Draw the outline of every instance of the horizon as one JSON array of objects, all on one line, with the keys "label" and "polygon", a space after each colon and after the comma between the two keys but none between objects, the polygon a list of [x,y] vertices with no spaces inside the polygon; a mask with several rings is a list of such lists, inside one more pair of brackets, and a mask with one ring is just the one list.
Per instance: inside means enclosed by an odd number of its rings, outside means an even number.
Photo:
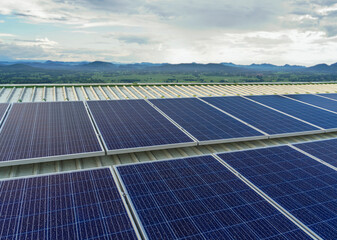
[{"label": "horizon", "polygon": [[212,64],[220,64],[224,65],[228,64],[229,65],[242,66],[263,65],[272,65],[278,67],[289,66],[306,67],[306,68],[324,64],[330,66],[336,64],[337,64],[337,62],[336,62],[329,64],[323,62],[321,63],[316,63],[312,65],[289,64],[287,63],[281,65],[265,62],[258,63],[254,62],[246,64],[241,64],[230,62],[208,62],[204,63],[198,62],[182,62],[178,63],[160,62],[120,62],[99,60],[87,61],[89,60],[70,61],[50,60],[51,59],[43,60],[34,60],[30,59],[22,60],[1,60],[0,58],[0,63],[45,63],[50,62],[71,63],[90,63],[99,62],[115,64],[123,65],[134,64],[159,64],[157,65],[166,64],[178,65],[181,64],[199,64],[203,65]]},{"label": "horizon", "polygon": [[333,64],[337,61],[333,53],[337,51],[337,3],[329,0],[323,1],[309,0],[304,5],[302,0],[272,1],[263,0],[255,1],[250,0],[228,1],[213,0],[211,5],[203,2],[173,1],[138,0],[134,1],[108,0],[98,1],[87,0],[71,2],[60,0],[34,0],[30,1],[14,0],[0,2],[0,61],[21,61],[35,60],[44,61],[48,60],[69,62],[92,61],[118,62],[123,64],[144,62],[173,64],[198,62],[200,64],[230,62],[241,65],[270,63],[277,66],[290,65],[313,66],[320,63]]}]

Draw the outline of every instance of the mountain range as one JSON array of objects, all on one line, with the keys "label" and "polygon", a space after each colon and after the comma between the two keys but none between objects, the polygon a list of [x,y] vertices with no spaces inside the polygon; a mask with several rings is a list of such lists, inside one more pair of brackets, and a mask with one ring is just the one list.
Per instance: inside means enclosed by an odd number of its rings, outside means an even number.
[{"label": "mountain range", "polygon": [[337,63],[329,65],[325,64],[319,64],[309,67],[294,65],[287,65],[279,66],[266,63],[262,64],[240,65],[232,63],[211,63],[207,64],[193,63],[188,63],[174,64],[164,63],[158,64],[145,62],[128,64],[105,62],[101,61],[87,62],[86,61],[80,62],[43,61],[22,61],[12,62],[0,61],[0,69],[11,71],[19,70],[30,71],[35,71],[40,69],[59,70],[91,71],[135,71],[158,72],[165,72],[169,73],[178,72],[215,72],[238,73],[268,72],[315,73],[322,73],[337,74]]}]

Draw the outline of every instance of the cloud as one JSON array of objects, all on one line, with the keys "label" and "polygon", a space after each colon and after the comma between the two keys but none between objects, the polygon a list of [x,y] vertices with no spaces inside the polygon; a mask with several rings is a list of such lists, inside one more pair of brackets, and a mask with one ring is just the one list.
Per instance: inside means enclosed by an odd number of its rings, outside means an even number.
[{"label": "cloud", "polygon": [[97,34],[97,33],[93,31],[79,30],[73,30],[70,32],[74,33],[89,34]]},{"label": "cloud", "polygon": [[27,39],[12,39],[4,41],[0,41],[0,59],[34,59],[32,60],[49,59],[58,56],[57,51],[56,46],[57,48],[58,43],[47,38],[37,38],[33,40]]},{"label": "cloud", "polygon": [[[12,0],[10,1],[0,1],[0,14],[10,16],[29,26],[40,26],[45,31],[48,25],[58,28],[52,33],[47,33],[37,30],[28,37],[20,39],[21,31],[14,32],[16,39],[12,42],[4,41],[11,49],[30,48],[37,50],[37,57],[45,57],[41,52],[50,54],[50,58],[87,60],[96,58],[102,60],[121,61],[186,62],[190,61],[209,62],[236,61],[240,63],[249,63],[253,61],[272,62],[278,64],[291,63],[300,65],[302,60],[305,64],[315,63],[323,58],[327,61],[334,61],[332,53],[337,51],[336,41],[337,31],[337,5],[335,1],[327,0],[243,0],[230,1],[226,0],[199,1],[185,0],[81,0],[74,1],[62,0]],[[3,39],[14,36],[0,35]],[[6,26],[7,22],[0,26]]]},{"label": "cloud", "polygon": [[212,3],[201,1],[197,2],[191,1],[167,0],[160,1],[120,0],[85,0],[81,1],[45,0],[32,0],[28,1],[20,0],[0,1],[0,14],[7,15],[15,15],[33,22],[43,22],[69,24],[84,27],[113,26],[137,26],[149,23],[148,20],[154,20],[158,23],[162,23],[192,27],[197,26],[197,27],[246,28],[267,26],[270,21],[285,12],[284,5],[281,0],[270,1],[266,0],[255,1],[251,0],[237,0],[233,3],[232,1],[213,0]]},{"label": "cloud", "polygon": [[104,34],[103,37],[113,39],[115,39],[121,42],[128,44],[133,44],[133,43],[141,45],[153,43],[156,41],[151,37],[153,36],[142,34],[136,34],[130,33],[132,34],[120,33],[111,33],[109,34]]},{"label": "cloud", "polygon": [[248,36],[243,39],[244,42],[250,44],[247,46],[252,46],[264,48],[274,48],[279,47],[282,45],[287,45],[292,43],[293,42],[287,35],[283,35],[274,37],[263,36],[263,35],[258,34],[255,36]]},{"label": "cloud", "polygon": [[20,45],[13,43],[8,43],[0,42],[0,59],[16,59],[20,60],[21,59],[42,59],[51,55],[47,52],[40,46],[28,46]]},{"label": "cloud", "polygon": [[37,38],[34,40],[30,40],[16,39],[14,40],[16,45],[21,46],[28,46],[26,47],[33,46],[38,46],[45,49],[48,48],[52,48],[58,44],[57,42],[50,40],[47,38]]},{"label": "cloud", "polygon": [[[7,15],[13,15],[34,23],[51,23],[69,25],[81,28],[114,27],[139,27],[147,29],[151,27],[162,27],[204,30],[215,29],[220,29],[228,31],[262,31],[289,28],[301,28],[305,29],[310,28],[324,29],[324,24],[320,24],[320,19],[329,19],[333,13],[337,11],[337,4],[333,4],[333,1],[325,1],[277,0],[238,0],[234,1],[222,0],[213,0],[210,2],[185,0],[187,1],[174,0],[148,1],[134,0],[85,0],[77,1],[55,0],[32,0],[28,1],[20,0],[0,1],[0,14]],[[282,23],[286,20],[287,24]]]},{"label": "cloud", "polygon": [[0,37],[13,37],[16,35],[5,33],[0,33]]},{"label": "cloud", "polygon": [[141,45],[144,44],[148,44],[150,41],[150,39],[146,37],[136,36],[130,35],[127,35],[123,36],[119,36],[118,39],[119,40],[126,43],[136,43]]}]

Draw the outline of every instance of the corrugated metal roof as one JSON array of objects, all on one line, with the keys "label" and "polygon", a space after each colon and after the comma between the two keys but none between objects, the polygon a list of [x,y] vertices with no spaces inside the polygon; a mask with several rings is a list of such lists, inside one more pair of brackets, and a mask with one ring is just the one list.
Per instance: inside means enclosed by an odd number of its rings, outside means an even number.
[{"label": "corrugated metal roof", "polygon": [[331,84],[326,83],[322,84],[232,84],[234,85],[226,84],[198,84],[183,84],[179,85],[175,84],[159,85],[154,84],[148,85],[144,84],[140,85],[108,85],[104,84],[88,85],[79,84],[65,85],[0,85],[0,103],[9,102],[28,102],[51,101],[103,100],[110,99],[127,99],[150,98],[164,98],[193,97],[235,95],[256,95],[310,93],[332,93],[337,92],[337,84]]},{"label": "corrugated metal roof", "polygon": [[[325,83],[323,84],[239,84],[235,85],[225,84],[198,84],[183,84],[179,85],[173,84],[162,85],[154,84],[149,85],[145,84],[137,85],[76,84],[56,85],[0,85],[0,102],[22,102],[57,101],[75,101],[115,99],[159,98],[215,96],[234,95],[290,94],[301,93],[330,93],[337,92],[337,84],[331,84]],[[81,169],[137,162],[151,161],[221,152],[291,143],[297,142],[317,140],[337,137],[337,133],[326,133],[322,134],[253,141],[236,143],[229,143],[162,150],[132,153],[70,160],[5,167],[0,167],[0,178],[10,178]]]}]

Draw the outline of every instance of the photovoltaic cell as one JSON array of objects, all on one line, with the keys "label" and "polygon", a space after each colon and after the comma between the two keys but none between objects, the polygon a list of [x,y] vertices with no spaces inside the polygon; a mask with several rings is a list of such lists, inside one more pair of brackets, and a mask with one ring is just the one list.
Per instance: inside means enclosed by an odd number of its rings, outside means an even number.
[{"label": "photovoltaic cell", "polygon": [[337,239],[337,172],[288,146],[282,146],[280,147],[275,147],[220,154],[218,156],[221,158],[284,208],[303,223],[324,239]]},{"label": "photovoltaic cell", "polygon": [[307,235],[259,195],[214,158],[210,156],[197,157],[130,165],[123,165],[116,168],[132,202],[135,210],[149,239],[310,239]]},{"label": "photovoltaic cell", "polygon": [[116,150],[130,149],[150,147],[163,145],[167,145],[193,143],[193,140],[146,102],[145,100],[115,100],[113,101],[88,101],[87,103],[104,140],[107,149],[111,151]]},{"label": "photovoltaic cell", "polygon": [[283,112],[291,115],[303,120],[320,127],[326,129],[337,128],[337,114],[336,114],[311,106],[280,96],[274,95],[269,96],[247,96],[249,98],[266,105],[274,108]]},{"label": "photovoltaic cell", "polygon": [[332,100],[315,95],[309,94],[298,94],[294,95],[285,95],[288,97],[317,106],[329,110],[337,112],[337,101]]},{"label": "photovoltaic cell", "polygon": [[1,123],[4,116],[9,105],[10,104],[4,103],[0,103],[0,125],[1,127]]},{"label": "photovoltaic cell", "polygon": [[263,136],[263,134],[235,119],[199,100],[194,98],[183,98],[181,99],[151,99],[150,101],[161,110],[191,134],[199,141],[207,141],[225,139],[229,139],[260,136]]},{"label": "photovoltaic cell", "polygon": [[280,134],[300,132],[318,130],[318,128],[312,126],[283,114],[258,104],[248,100],[241,97],[234,96],[232,97],[207,97],[202,99],[223,110],[246,122],[259,129],[269,134]]},{"label": "photovoltaic cell", "polygon": [[316,141],[311,142],[296,144],[293,145],[296,146],[296,147],[332,165],[336,167],[337,167],[337,139],[332,139],[328,140]]},{"label": "photovoltaic cell", "polygon": [[10,112],[0,133],[0,162],[4,162],[13,160],[34,159],[43,158],[50,161],[49,157],[70,158],[72,154],[75,158],[82,154],[100,155],[104,154],[85,108],[83,102],[42,102],[40,103],[15,103],[11,108]]},{"label": "photovoltaic cell", "polygon": [[319,95],[330,98],[331,99],[337,100],[337,94],[335,93],[330,93],[332,94],[328,93],[330,94],[317,94]]},{"label": "photovoltaic cell", "polygon": [[113,178],[109,168],[95,170],[83,171],[28,178],[0,181],[0,239],[117,239],[137,239],[137,237]]}]

